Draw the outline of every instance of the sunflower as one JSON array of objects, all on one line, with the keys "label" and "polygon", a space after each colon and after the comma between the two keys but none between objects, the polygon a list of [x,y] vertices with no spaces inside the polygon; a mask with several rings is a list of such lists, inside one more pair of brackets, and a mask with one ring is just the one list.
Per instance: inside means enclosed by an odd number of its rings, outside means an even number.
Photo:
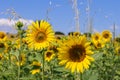
[{"label": "sunflower", "polygon": [[19,59],[19,63],[17,60],[16,64],[17,66],[21,66],[25,64],[26,60],[26,56],[23,52],[21,55],[20,53]]},{"label": "sunflower", "polygon": [[31,65],[34,66],[41,66],[41,63],[37,61],[33,61]]},{"label": "sunflower", "polygon": [[0,32],[0,41],[3,40],[1,41],[5,41],[7,38],[6,34],[4,32]]},{"label": "sunflower", "polygon": [[58,49],[57,48],[59,45],[58,40],[56,38],[55,40],[47,49],[47,50],[51,50],[55,53],[58,53]]},{"label": "sunflower", "polygon": [[120,47],[116,47],[116,50],[115,48],[117,55],[120,55]]},{"label": "sunflower", "polygon": [[69,36],[67,42],[66,40],[64,44],[64,41],[62,45],[59,45],[61,46],[57,49],[59,50],[58,57],[59,61],[60,59],[60,63],[58,64],[62,65],[66,64],[65,68],[70,69],[71,69],[71,72],[75,72],[75,71],[83,73],[84,70],[89,68],[90,63],[91,65],[90,61],[95,61],[93,60],[95,59],[90,56],[94,53],[91,51],[91,49],[89,41],[88,43],[86,37],[84,36]]},{"label": "sunflower", "polygon": [[97,40],[99,41],[94,42],[94,45],[96,49],[102,48],[106,45],[105,44],[102,40]]},{"label": "sunflower", "polygon": [[47,52],[46,50],[45,56],[45,60],[49,62],[51,60],[52,60],[55,55],[53,51],[52,50],[48,50]]},{"label": "sunflower", "polygon": [[33,75],[40,72],[40,69],[35,69],[30,71]]},{"label": "sunflower", "polygon": [[102,38],[105,42],[109,42],[110,41],[112,37],[112,33],[110,31],[106,30],[105,29],[102,33]]},{"label": "sunflower", "polygon": [[80,36],[81,35],[80,32],[73,32],[73,35],[76,36]]},{"label": "sunflower", "polygon": [[4,59],[3,58],[3,55],[0,53],[0,60]]},{"label": "sunflower", "polygon": [[27,35],[26,39],[28,43],[28,45],[30,48],[34,48],[36,50],[45,48],[49,46],[49,42],[50,44],[53,40],[54,42],[55,35],[54,37],[54,32],[51,25],[47,22],[43,20],[34,22],[29,26],[28,25]]},{"label": "sunflower", "polygon": [[31,65],[32,67],[33,65],[33,69],[30,71],[33,75],[40,72],[40,69],[41,63],[37,61],[33,61]]},{"label": "sunflower", "polygon": [[101,39],[101,37],[100,33],[96,32],[97,33],[92,34],[92,39],[93,43]]},{"label": "sunflower", "polygon": [[2,52],[6,53],[7,52],[8,46],[5,42],[0,41],[0,52]]}]

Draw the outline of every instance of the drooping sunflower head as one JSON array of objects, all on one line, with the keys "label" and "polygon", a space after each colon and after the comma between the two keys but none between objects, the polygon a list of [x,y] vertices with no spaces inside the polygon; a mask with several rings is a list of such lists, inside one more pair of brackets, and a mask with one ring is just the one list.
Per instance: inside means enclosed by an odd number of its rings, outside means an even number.
[{"label": "drooping sunflower head", "polygon": [[45,60],[49,62],[51,60],[52,60],[55,55],[53,51],[52,50],[48,50],[47,52],[46,50],[45,56]]},{"label": "drooping sunflower head", "polygon": [[93,43],[101,39],[101,37],[100,33],[97,32],[97,33],[92,34],[92,39]]},{"label": "drooping sunflower head", "polygon": [[49,42],[50,44],[53,40],[54,41],[55,38],[54,33],[54,32],[51,25],[47,22],[43,20],[34,22],[29,26],[28,27],[27,34],[27,38],[26,39],[28,43],[28,46],[37,50],[38,49],[40,49],[45,48],[49,46]]},{"label": "drooping sunflower head", "polygon": [[0,32],[0,40],[4,40],[3,41],[7,39],[7,37],[5,33],[4,32]]},{"label": "drooping sunflower head", "polygon": [[105,42],[109,42],[110,41],[112,37],[112,33],[110,31],[106,30],[105,29],[102,33],[102,38]]},{"label": "drooping sunflower head", "polygon": [[76,36],[71,37],[73,36],[69,37],[67,43],[65,44],[63,43],[60,47],[59,49],[58,47],[59,52],[58,55],[58,59],[59,59],[61,60],[59,64],[66,64],[66,68],[71,69],[71,72],[75,72],[77,69],[77,72],[83,72],[84,70],[89,68],[90,62],[91,61],[95,60],[91,57],[90,58],[91,53],[92,55],[93,53],[91,50],[90,44],[88,43],[86,38],[85,36],[81,36],[77,37],[79,36],[74,37]]}]

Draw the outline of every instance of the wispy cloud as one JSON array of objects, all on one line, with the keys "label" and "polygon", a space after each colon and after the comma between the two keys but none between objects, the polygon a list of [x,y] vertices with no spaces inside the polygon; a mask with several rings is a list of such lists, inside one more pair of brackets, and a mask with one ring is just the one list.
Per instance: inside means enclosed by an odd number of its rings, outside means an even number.
[{"label": "wispy cloud", "polygon": [[93,31],[93,33],[100,32],[100,31],[94,28]]},{"label": "wispy cloud", "polygon": [[114,28],[114,26],[116,30],[120,28],[119,27],[118,25],[112,25],[109,27],[112,31]]}]

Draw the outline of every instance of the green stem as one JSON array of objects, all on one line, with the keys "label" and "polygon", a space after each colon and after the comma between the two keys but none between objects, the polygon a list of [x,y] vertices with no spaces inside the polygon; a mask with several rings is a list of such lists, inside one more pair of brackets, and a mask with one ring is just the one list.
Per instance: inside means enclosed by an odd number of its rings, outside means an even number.
[{"label": "green stem", "polygon": [[52,62],[48,62],[48,64],[50,71],[51,75],[51,79],[53,79],[53,64],[50,63]]},{"label": "green stem", "polygon": [[19,30],[20,32],[19,31],[20,39],[20,45],[18,57],[18,65],[19,63],[18,68],[18,80],[20,80],[20,57],[22,50],[22,35],[21,30]]},{"label": "green stem", "polygon": [[80,75],[80,80],[84,80],[82,78],[82,73],[78,74]]},{"label": "green stem", "polygon": [[42,58],[43,56],[42,65],[42,69],[43,67],[42,72],[42,80],[44,80],[44,61],[45,63],[44,58],[44,53],[43,51],[43,55]]},{"label": "green stem", "polygon": [[10,52],[8,52],[9,56],[9,64],[11,67],[11,59]]}]

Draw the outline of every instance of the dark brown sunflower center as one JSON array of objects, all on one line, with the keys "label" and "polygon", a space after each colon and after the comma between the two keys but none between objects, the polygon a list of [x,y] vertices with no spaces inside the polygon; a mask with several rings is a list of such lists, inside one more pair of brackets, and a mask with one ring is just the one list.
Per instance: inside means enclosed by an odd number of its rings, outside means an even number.
[{"label": "dark brown sunflower center", "polygon": [[52,52],[47,52],[46,54],[46,58],[47,56],[49,58],[52,54]]},{"label": "dark brown sunflower center", "polygon": [[55,46],[53,46],[49,48],[49,50],[53,50],[54,52],[58,52],[57,47]]},{"label": "dark brown sunflower center", "polygon": [[0,43],[0,48],[4,48],[5,47],[4,43]]},{"label": "dark brown sunflower center", "polygon": [[14,38],[14,35],[11,35],[10,38]]},{"label": "dark brown sunflower center", "polygon": [[85,54],[85,48],[81,45],[76,45],[72,46],[69,50],[69,57],[72,61],[76,62],[80,62],[80,61],[84,60]]},{"label": "dark brown sunflower center", "polygon": [[0,39],[2,39],[6,36],[3,34],[2,34],[0,35]]},{"label": "dark brown sunflower center", "polygon": [[74,33],[75,36],[79,36],[81,34],[77,32]]},{"label": "dark brown sunflower center", "polygon": [[41,42],[45,40],[46,38],[46,37],[45,33],[41,32],[40,32],[38,33],[37,33],[36,37],[36,41],[39,42]]},{"label": "dark brown sunflower center", "polygon": [[95,40],[98,40],[100,38],[97,36],[95,36]]},{"label": "dark brown sunflower center", "polygon": [[104,38],[108,38],[109,36],[109,34],[104,34],[103,36]]},{"label": "dark brown sunflower center", "polygon": [[99,44],[98,42],[97,47],[101,47],[102,46],[100,42]]}]

